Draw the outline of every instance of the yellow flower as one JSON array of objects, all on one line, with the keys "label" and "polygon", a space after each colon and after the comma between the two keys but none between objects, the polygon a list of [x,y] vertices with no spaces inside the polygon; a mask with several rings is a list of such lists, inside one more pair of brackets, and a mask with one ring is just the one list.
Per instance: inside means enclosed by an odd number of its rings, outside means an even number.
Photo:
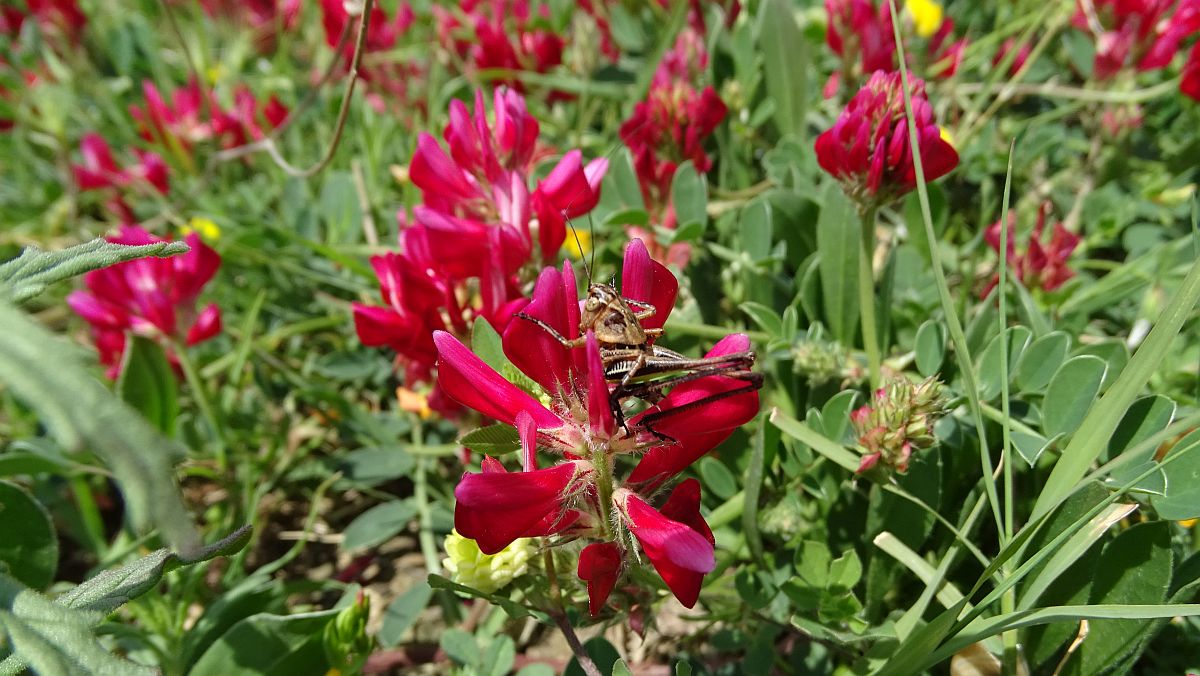
[{"label": "yellow flower", "polygon": [[945,127],[941,127],[939,130],[939,134],[942,139],[952,147],[957,148],[952,133]]},{"label": "yellow flower", "polygon": [[573,228],[574,234],[569,232],[562,247],[563,251],[567,253],[571,258],[578,259],[584,258],[591,250],[591,233]]},{"label": "yellow flower", "polygon": [[219,239],[221,232],[219,226],[209,218],[196,216],[192,218],[188,224],[181,227],[181,233],[185,236],[192,234],[193,232],[197,233],[204,239],[211,241]]},{"label": "yellow flower", "polygon": [[432,412],[428,404],[428,398],[426,394],[416,392],[402,386],[397,388],[396,393],[399,405],[401,409],[408,412],[415,413],[423,420],[431,418]]},{"label": "yellow flower", "polygon": [[533,550],[527,538],[518,539],[501,551],[493,555],[483,554],[475,541],[461,536],[455,530],[445,539],[444,547],[448,557],[443,560],[443,565],[451,575],[452,579],[456,582],[487,593],[495,592],[507,585],[515,578],[526,572]]},{"label": "yellow flower", "polygon": [[943,19],[943,6],[934,0],[906,0],[906,8],[912,17],[916,31],[922,38],[928,38],[936,33],[941,26]]},{"label": "yellow flower", "polygon": [[1186,528],[1191,528],[1197,523],[1197,519],[1188,519],[1177,522],[1183,527]]}]

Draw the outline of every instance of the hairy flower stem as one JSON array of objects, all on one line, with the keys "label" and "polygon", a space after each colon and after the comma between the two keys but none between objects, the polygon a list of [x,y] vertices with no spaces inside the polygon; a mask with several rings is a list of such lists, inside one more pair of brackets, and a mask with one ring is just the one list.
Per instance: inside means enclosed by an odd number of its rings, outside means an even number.
[{"label": "hairy flower stem", "polygon": [[587,676],[601,676],[601,672],[588,654],[567,618],[559,584],[552,549],[547,545],[547,540],[543,538],[543,545],[542,549],[544,566],[551,589],[551,594],[555,606],[550,613]]},{"label": "hairy flower stem", "polygon": [[187,346],[181,341],[174,341],[172,347],[190,390],[193,398],[210,432],[214,447],[218,471],[222,474],[228,470],[228,460],[223,432],[204,385],[187,352]]},{"label": "hairy flower stem", "polygon": [[604,446],[594,449],[592,461],[596,474],[595,484],[597,489],[599,504],[599,513],[602,517],[600,521],[600,527],[603,538],[609,537],[612,506],[613,461]]},{"label": "hairy flower stem", "polygon": [[881,357],[877,334],[875,310],[875,293],[872,260],[875,246],[875,225],[877,208],[871,207],[864,210],[861,215],[861,245],[859,259],[859,273],[858,277],[860,318],[863,341],[867,357],[871,386],[873,390],[881,386]]}]

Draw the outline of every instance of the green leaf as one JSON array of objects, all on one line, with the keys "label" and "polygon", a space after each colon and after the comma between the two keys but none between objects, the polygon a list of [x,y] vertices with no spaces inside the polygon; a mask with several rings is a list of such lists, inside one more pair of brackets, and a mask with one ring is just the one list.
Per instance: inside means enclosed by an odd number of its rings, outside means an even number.
[{"label": "green leaf", "polygon": [[44,589],[52,582],[58,565],[58,543],[53,524],[47,510],[31,495],[18,485],[5,481],[0,481],[0,570],[6,569],[20,584],[36,589]]},{"label": "green leaf", "polygon": [[409,476],[415,464],[415,459],[400,445],[389,445],[363,448],[345,454],[335,460],[335,467],[344,474],[343,481],[369,486],[372,486],[395,479]]},{"label": "green leaf", "polygon": [[5,676],[24,673],[26,665],[37,674],[73,674],[115,676],[127,674],[135,676],[157,674],[155,670],[118,658],[108,652],[92,634],[91,627],[103,618],[98,614],[87,614],[73,611],[27,588],[0,571],[0,632],[12,654],[0,662],[0,674]]},{"label": "green leaf", "polygon": [[915,341],[915,361],[918,371],[924,376],[929,377],[938,373],[944,360],[946,347],[946,340],[945,331],[940,322],[933,320],[927,320],[918,329]]},{"label": "green leaf", "polygon": [[1122,453],[1166,428],[1173,420],[1177,407],[1174,401],[1163,395],[1151,395],[1137,400],[1131,405],[1110,440],[1104,459],[1108,460],[1116,457]]},{"label": "green leaf", "polygon": [[119,376],[116,385],[116,390],[121,399],[138,411],[164,435],[173,436],[179,411],[178,394],[178,381],[162,347],[156,342],[145,337],[129,334],[126,339],[127,345],[123,357]]},{"label": "green leaf", "polygon": [[521,444],[518,432],[514,427],[500,423],[472,430],[460,438],[458,443],[475,452],[491,456],[498,456],[521,450]]},{"label": "green leaf", "polygon": [[785,0],[766,0],[761,3],[757,21],[758,40],[763,56],[763,70],[767,94],[775,102],[775,120],[781,136],[793,135],[803,144],[805,140],[809,68],[809,48],[795,21],[792,3]]},{"label": "green leaf", "polygon": [[326,175],[317,204],[317,211],[326,227],[325,244],[343,244],[357,241],[361,233],[361,224],[363,216],[362,208],[356,193],[352,177],[347,171],[331,171]]},{"label": "green leaf", "polygon": [[339,614],[339,608],[291,615],[260,613],[239,621],[207,649],[188,672],[190,676],[227,676],[231,674],[246,673],[267,676],[290,676],[294,674],[324,674],[330,667],[323,643],[323,633],[326,625]]},{"label": "green leaf", "polygon": [[1065,361],[1071,342],[1069,334],[1055,331],[1036,339],[1021,356],[1015,367],[1015,382],[1023,392],[1041,392],[1049,383],[1053,376]]},{"label": "green leaf", "polygon": [[502,338],[484,317],[477,317],[473,324],[470,349],[482,360],[498,372],[502,371],[504,365],[509,362],[503,351]]},{"label": "green leaf", "polygon": [[[1002,390],[1002,363],[1001,338],[998,333],[989,343],[978,359],[979,395],[981,400],[990,400],[999,396]],[[1018,361],[1032,340],[1032,333],[1028,328],[1021,326],[1013,326],[1006,330],[1003,342],[1008,352],[1007,368],[1010,378],[1013,372],[1012,365]]]},{"label": "green leaf", "polygon": [[1179,520],[1200,518],[1200,430],[1189,434],[1177,443],[1163,460],[1180,456],[1163,469],[1166,477],[1165,496],[1151,499],[1152,505],[1162,519]]},{"label": "green leaf", "polygon": [[179,567],[205,561],[222,556],[229,556],[241,550],[249,541],[252,534],[250,526],[244,526],[218,542],[204,547],[191,554],[177,554],[167,549],[160,549],[130,564],[102,572],[59,596],[56,602],[70,608],[93,611],[106,614],[148,591],[159,583],[164,574]]},{"label": "green leaf", "polygon": [[1010,439],[1017,452],[1031,468],[1044,451],[1049,448],[1053,441],[1035,433],[1013,428],[1010,432]]},{"label": "green leaf", "polygon": [[[1103,549],[1092,583],[1090,603],[1107,606],[1156,604],[1165,602],[1172,574],[1173,558],[1170,541],[1170,523],[1160,522],[1136,524],[1123,532]],[[1135,619],[1097,619],[1090,622],[1088,638],[1078,649],[1073,659],[1079,662],[1078,673],[1093,674],[1127,656],[1140,642],[1150,623]]]},{"label": "green leaf", "polygon": [[409,523],[417,514],[417,507],[409,500],[399,500],[378,504],[359,515],[346,527],[340,547],[343,551],[352,551],[375,546],[386,541],[406,528]]},{"label": "green leaf", "polygon": [[845,390],[833,396],[821,408],[821,430],[826,438],[836,441],[840,443],[847,441],[847,433],[850,428],[850,414],[855,405],[859,393],[855,390]]},{"label": "green leaf", "polygon": [[857,289],[857,276],[860,239],[859,229],[852,206],[842,192],[839,185],[831,182],[826,188],[817,225],[818,266],[820,277],[824,311],[831,333],[836,340],[844,345],[853,345],[859,321]]},{"label": "green leaf", "polygon": [[707,223],[707,188],[704,177],[697,172],[692,162],[688,160],[678,166],[672,180],[671,190],[672,202],[675,209],[676,219],[679,229],[698,222],[702,226]]},{"label": "green leaf", "polygon": [[166,242],[134,246],[110,243],[101,238],[55,252],[44,252],[35,247],[24,248],[20,256],[0,265],[0,299],[20,303],[40,294],[47,286],[88,272],[123,262],[149,257],[166,257],[187,252],[190,248],[182,242]]},{"label": "green leaf", "polygon": [[441,647],[450,658],[459,664],[466,666],[476,666],[480,664],[481,653],[473,635],[461,629],[453,627],[443,631],[439,643]]},{"label": "green leaf", "polygon": [[244,527],[223,540],[188,556],[179,556],[164,548],[130,564],[103,572],[61,595],[54,602],[24,587],[6,575],[0,572],[0,635],[7,635],[14,654],[0,662],[0,674],[19,674],[25,665],[42,674],[129,674],[158,673],[111,656],[92,634],[92,628],[118,607],[158,585],[165,573],[181,566],[231,554],[241,549],[250,538],[250,527]]},{"label": "green leaf", "polygon": [[1200,299],[1200,260],[1193,263],[1186,277],[1146,338],[1120,375],[1101,399],[1089,412],[1081,426],[1083,432],[1074,436],[1063,452],[1047,480],[1035,504],[1031,519],[1035,519],[1046,513],[1065,498],[1083,477],[1097,457],[1106,449],[1108,441],[1128,409],[1167,355],[1176,336]]},{"label": "green leaf", "polygon": [[76,350],[16,309],[0,300],[0,381],[17,397],[33,408],[61,446],[70,451],[86,447],[97,455],[112,471],[121,489],[134,526],[143,531],[155,525],[172,547],[184,553],[197,551],[200,540],[177,489],[172,462],[186,457],[186,451],[177,443],[166,438],[127,405],[116,398],[84,368]]},{"label": "green leaf", "polygon": [[419,580],[411,587],[392,602],[385,611],[381,627],[377,636],[381,644],[386,647],[392,647],[399,644],[405,633],[417,620],[431,599],[434,591],[425,580]]},{"label": "green leaf", "polygon": [[1046,436],[1051,437],[1061,434],[1070,435],[1078,428],[1092,406],[1099,391],[1107,366],[1103,360],[1094,356],[1079,356],[1069,360],[1060,367],[1050,381],[1043,407],[1043,430]]},{"label": "green leaf", "polygon": [[748,301],[741,304],[739,308],[744,312],[765,332],[773,338],[783,338],[783,320],[773,309],[762,304]]},{"label": "green leaf", "polygon": [[722,500],[727,499],[738,491],[737,481],[728,468],[719,460],[711,456],[706,456],[697,463],[697,467],[706,487]]},{"label": "green leaf", "polygon": [[544,622],[548,622],[549,618],[545,614],[527,607],[506,597],[492,593],[488,593],[463,585],[454,582],[442,576],[432,574],[427,577],[430,588],[453,591],[471,597],[484,599],[500,607],[513,619],[519,619],[532,616]]},{"label": "green leaf", "polygon": [[482,658],[481,673],[487,676],[505,676],[510,673],[515,660],[516,648],[514,641],[508,635],[500,634],[493,639]]},{"label": "green leaf", "polygon": [[632,676],[632,673],[628,666],[623,659],[614,662],[611,673],[611,676]]},{"label": "green leaf", "polygon": [[[611,674],[615,664],[620,659],[620,655],[616,648],[607,640],[600,635],[583,643],[585,652],[589,655],[599,670],[601,674]],[[585,673],[575,657],[572,657],[566,668],[563,672],[563,676],[585,676]]]}]

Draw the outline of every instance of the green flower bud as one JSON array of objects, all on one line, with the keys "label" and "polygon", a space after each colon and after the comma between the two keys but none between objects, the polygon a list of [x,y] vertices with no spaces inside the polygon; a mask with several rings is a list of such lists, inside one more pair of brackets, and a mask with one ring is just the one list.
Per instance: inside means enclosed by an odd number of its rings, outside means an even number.
[{"label": "green flower bud", "polygon": [[493,555],[483,554],[474,540],[462,537],[455,531],[446,537],[444,545],[447,556],[442,563],[455,582],[489,593],[499,590],[527,571],[528,563],[535,550],[527,538],[518,539],[501,551]]}]

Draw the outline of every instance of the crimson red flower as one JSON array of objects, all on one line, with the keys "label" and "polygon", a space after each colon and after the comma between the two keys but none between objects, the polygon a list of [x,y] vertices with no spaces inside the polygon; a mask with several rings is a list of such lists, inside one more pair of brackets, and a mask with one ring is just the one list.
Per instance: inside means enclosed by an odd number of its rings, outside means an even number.
[{"label": "crimson red flower", "polygon": [[[384,111],[383,95],[388,97],[396,110],[410,113],[414,109],[424,110],[424,102],[419,98],[413,101],[409,91],[410,82],[421,80],[422,68],[414,61],[397,61],[393,59],[378,59],[364,58],[359,66],[358,77],[370,86],[367,100],[378,111]],[[416,18],[410,3],[406,0],[398,4],[394,18],[390,18],[378,1],[373,5],[363,55],[393,50],[400,36],[405,34]],[[322,21],[327,44],[332,48],[340,48],[341,67],[348,71],[353,57],[358,17],[350,17],[342,0],[321,0]]]},{"label": "crimson red flower", "polygon": [[1196,0],[1091,0],[1085,5],[1083,0],[1079,0],[1072,22],[1075,27],[1095,34],[1096,52],[1093,63],[1093,77],[1102,80],[1111,78],[1126,67],[1133,67],[1140,71],[1158,70],[1168,65],[1183,41],[1200,30],[1200,3]]},{"label": "crimson red flower", "polygon": [[[702,577],[714,567],[712,534],[699,514],[699,483],[685,481],[657,511],[649,502],[663,484],[722,441],[758,412],[757,392],[748,390],[695,403],[706,394],[745,385],[724,376],[709,376],[676,386],[663,400],[619,426],[609,402],[610,388],[594,334],[586,333],[584,349],[567,348],[543,328],[529,321],[513,320],[504,334],[504,354],[543,390],[537,398],[501,376],[447,332],[433,336],[439,352],[438,377],[444,392],[461,404],[517,429],[524,451],[523,472],[500,472],[497,461],[485,459],[483,473],[465,475],[456,492],[455,526],[461,535],[477,540],[483,553],[497,552],[518,538],[560,534],[598,540],[582,553],[577,573],[588,583],[591,614],[599,614],[629,558],[631,538],[620,537],[619,530],[631,534],[676,597],[689,608],[696,603]],[[673,304],[678,284],[666,268],[651,259],[643,243],[634,239],[627,248],[621,286],[626,297],[653,304],[659,311],[644,323],[649,328],[663,325]],[[573,272],[568,263],[561,271],[549,267],[541,275],[525,313],[571,339],[579,336],[580,309]],[[625,482],[613,484],[616,456],[638,453],[651,448]],[[552,451],[561,459],[549,468],[537,468],[536,450]],[[721,344],[748,348],[746,336],[730,335]],[[657,416],[653,432],[642,421],[649,415]]]},{"label": "crimson red flower", "polygon": [[[439,38],[444,48],[452,52],[472,70],[498,69],[544,73],[561,64],[565,42],[563,38],[546,27],[550,19],[550,6],[538,2],[533,12],[529,0],[462,0],[453,11],[438,5],[432,7]],[[523,93],[525,87],[518,77],[497,80]]]},{"label": "crimson red flower", "polygon": [[256,46],[262,51],[273,49],[280,31],[289,31],[295,29],[303,0],[201,0],[201,6],[209,16],[226,20],[235,25],[242,26],[249,26],[253,33]]},{"label": "crimson red flower", "polygon": [[[433,331],[448,331],[462,337],[469,336],[474,319],[482,317],[502,332],[514,312],[526,302],[521,293],[518,272],[534,258],[553,260],[566,238],[566,219],[581,216],[595,207],[607,161],[602,159],[584,165],[579,150],[569,151],[530,194],[528,181],[533,169],[539,124],[525,109],[521,95],[502,87],[496,90],[493,121],[489,123],[481,94],[477,95],[473,115],[461,101],[453,101],[445,134],[450,156],[429,134],[420,134],[410,167],[410,178],[422,192],[422,203],[413,209],[414,224],[402,226],[402,253],[377,256],[371,259],[381,285],[384,307],[354,304],[355,329],[365,346],[389,346],[397,352],[409,383],[429,381],[437,353],[432,337]],[[444,404],[439,410],[446,415],[455,411],[452,401],[440,396],[440,385],[430,401]]]},{"label": "crimson red flower", "polygon": [[1200,101],[1200,41],[1191,48],[1182,71],[1180,87],[1182,93],[1197,101]]},{"label": "crimson red flower", "polygon": [[[1017,253],[1013,228],[1016,224],[1016,212],[1010,212],[1006,259],[1011,270],[1026,288],[1053,291],[1075,275],[1067,265],[1070,257],[1081,241],[1079,236],[1069,231],[1059,222],[1054,223],[1050,242],[1043,245],[1042,240],[1046,219],[1052,207],[1049,202],[1044,202],[1039,209],[1036,222],[1024,252]],[[1001,221],[997,221],[986,230],[985,238],[991,248],[998,253],[1000,249]],[[998,273],[984,289],[981,295],[986,297],[998,283]]]},{"label": "crimson red flower", "polygon": [[20,32],[24,21],[32,16],[42,29],[58,31],[72,42],[77,42],[86,26],[87,18],[79,6],[77,0],[26,0],[27,13],[15,7],[7,6],[0,8],[0,33],[16,37]]},{"label": "crimson red flower", "polygon": [[[821,134],[815,144],[818,163],[825,171],[842,181],[847,194],[864,206],[887,202],[912,190],[916,185],[916,177],[905,109],[901,74],[877,71],[847,105],[832,128]],[[925,96],[923,80],[917,79],[911,81],[911,97],[920,155],[926,180],[935,180],[952,170],[959,162],[954,147],[943,138],[934,118],[933,110]]]},{"label": "crimson red flower", "polygon": [[71,168],[79,188],[84,191],[99,190],[110,190],[109,208],[116,213],[123,223],[132,224],[136,219],[122,194],[128,189],[145,183],[164,195],[169,191],[168,169],[160,156],[152,152],[136,150],[137,163],[123,167],[119,166],[113,156],[110,148],[104,138],[95,133],[87,133],[80,141],[83,164],[72,164]]},{"label": "crimson red flower", "polygon": [[[1009,76],[1014,76],[1025,64],[1032,51],[1032,43],[1026,42],[1021,45],[1008,69]],[[1004,59],[1017,45],[1017,39],[1013,37],[1009,37],[1003,42],[1000,49],[994,57],[992,61],[992,66],[998,66]]]},{"label": "crimson red flower", "polygon": [[133,105],[129,109],[144,139],[170,149],[173,153],[187,155],[195,144],[216,141],[223,147],[228,148],[243,145],[249,141],[264,138],[263,127],[274,128],[287,117],[288,109],[273,96],[261,110],[253,93],[246,86],[239,86],[234,93],[235,108],[231,113],[222,108],[213,92],[192,79],[186,86],[176,89],[168,103],[150,80],[143,81],[144,107]]},{"label": "crimson red flower", "polygon": [[[66,298],[70,307],[90,324],[101,362],[108,367],[108,377],[116,377],[125,347],[127,332],[162,341],[172,359],[175,345],[182,343],[189,346],[203,342],[217,335],[221,329],[221,311],[214,303],[197,312],[196,301],[204,286],[213,278],[221,262],[220,256],[193,233],[184,238],[190,249],[187,253],[167,258],[147,258],[121,263],[88,273],[83,278],[87,289],[73,292]],[[107,238],[110,242],[131,245],[144,245],[163,241],[138,226],[123,225],[118,235]]]}]

